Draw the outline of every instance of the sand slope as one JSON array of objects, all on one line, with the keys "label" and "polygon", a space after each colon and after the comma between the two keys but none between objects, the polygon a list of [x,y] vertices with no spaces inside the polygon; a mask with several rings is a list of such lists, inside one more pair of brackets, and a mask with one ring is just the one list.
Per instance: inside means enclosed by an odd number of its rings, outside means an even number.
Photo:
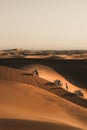
[{"label": "sand slope", "polygon": [[86,79],[87,75],[87,60],[73,60],[75,59],[71,60],[55,59],[36,59],[32,58],[34,59],[22,58],[7,58],[5,59],[0,59],[0,65],[11,67],[15,68],[19,68],[18,69],[23,67],[24,66],[34,64],[39,64],[48,66],[52,68],[57,72],[59,73],[69,81],[75,85],[80,87],[82,88],[86,88],[87,90],[87,77]]},{"label": "sand slope", "polygon": [[3,120],[4,119],[0,120],[0,130],[50,130],[48,129],[53,130],[82,130],[79,128],[75,127],[61,123],[54,123],[50,122],[52,123],[48,122],[40,121],[24,120],[10,119],[5,119]]},{"label": "sand slope", "polygon": [[[20,83],[24,83],[36,86],[46,90],[57,95],[70,101],[83,107],[86,107],[87,109],[87,100],[84,99],[78,96],[73,93],[69,93],[71,92],[65,90],[62,88],[55,88],[49,85],[49,81],[39,77],[31,75],[31,73],[27,73],[27,72],[11,68],[7,67],[5,67],[1,66],[0,69],[0,79],[10,81],[16,81]],[[54,74],[51,72],[50,70],[50,74]]]},{"label": "sand slope", "polygon": [[21,68],[23,70],[27,72],[32,72],[32,70],[37,69],[39,71],[40,77],[47,80],[52,82],[56,79],[60,79],[61,80],[63,84],[63,87],[66,91],[66,84],[65,86],[66,82],[67,82],[69,89],[68,88],[69,92],[74,92],[75,90],[79,90],[83,91],[84,95],[84,99],[85,97],[87,100],[87,93],[86,89],[83,89],[78,86],[73,85],[73,84],[68,81],[62,76],[54,70],[51,68],[47,66],[38,64],[33,64],[31,65],[27,65]]},{"label": "sand slope", "polygon": [[[30,130],[37,129],[47,129],[51,128],[51,130],[61,129],[65,129],[63,128],[70,129],[75,129],[71,126],[79,127],[78,128],[86,129],[87,123],[87,109],[82,108],[67,101],[44,90],[40,89],[40,88],[25,84],[21,84],[16,82],[6,81],[2,81],[1,79],[0,84],[0,120],[0,130],[4,130],[3,129],[7,130],[7,125],[9,130],[14,126],[16,126],[13,128],[21,129],[20,127],[24,130],[24,129],[26,130],[29,128],[33,128]],[[22,121],[25,120],[29,120],[29,122],[27,121]],[[13,123],[10,125],[11,121]],[[22,125],[20,126],[20,123],[22,123]],[[11,120],[11,119],[15,119],[16,120]],[[23,120],[18,120],[18,119],[22,119]],[[40,123],[40,128],[39,126]]]}]

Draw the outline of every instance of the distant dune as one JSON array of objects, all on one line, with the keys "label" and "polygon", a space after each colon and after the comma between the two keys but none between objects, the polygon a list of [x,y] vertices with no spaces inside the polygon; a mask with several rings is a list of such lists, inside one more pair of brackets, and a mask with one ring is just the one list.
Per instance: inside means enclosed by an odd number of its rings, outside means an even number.
[{"label": "distant dune", "polygon": [[82,59],[87,59],[87,50],[29,50],[14,48],[15,49],[1,50],[0,51],[0,58],[27,58],[31,59],[29,58],[40,59],[64,59],[67,60],[65,59],[74,60],[77,59],[75,60]]}]

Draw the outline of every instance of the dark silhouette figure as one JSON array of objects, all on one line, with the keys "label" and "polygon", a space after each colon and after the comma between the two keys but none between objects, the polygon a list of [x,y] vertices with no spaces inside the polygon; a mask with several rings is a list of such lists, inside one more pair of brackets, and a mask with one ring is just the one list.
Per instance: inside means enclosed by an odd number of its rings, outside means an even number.
[{"label": "dark silhouette figure", "polygon": [[63,83],[59,80],[58,79],[54,81],[54,84],[59,87],[62,87]]},{"label": "dark silhouette figure", "polygon": [[66,82],[66,88],[68,92],[68,86]]},{"label": "dark silhouette figure", "polygon": [[39,74],[37,70],[35,68],[34,72],[34,76],[39,76]]}]

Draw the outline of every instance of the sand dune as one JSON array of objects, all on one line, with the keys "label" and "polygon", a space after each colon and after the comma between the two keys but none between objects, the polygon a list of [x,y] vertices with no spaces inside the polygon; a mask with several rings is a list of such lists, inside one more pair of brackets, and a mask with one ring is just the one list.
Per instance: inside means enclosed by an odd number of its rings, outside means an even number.
[{"label": "sand dune", "polygon": [[48,81],[52,81],[58,78],[59,77],[60,78],[58,74],[58,73],[48,66],[37,64],[30,64],[32,65],[27,65],[22,67],[21,70],[23,70],[31,73],[34,69],[37,69],[39,73],[40,77],[41,77],[48,80]]},{"label": "sand dune", "polygon": [[55,71],[51,68],[47,66],[36,64],[31,64],[33,65],[28,65],[23,67],[22,70],[29,72],[32,72],[32,70],[37,69],[39,72],[41,78],[46,79],[49,81],[53,82],[55,79],[60,79],[61,80],[63,84],[63,87],[66,91],[66,85],[65,85],[67,81],[69,89],[68,91],[73,92],[76,90],[80,90],[83,91],[84,95],[84,99],[85,97],[87,100],[87,91],[83,89],[78,86],[73,85],[73,84],[68,81],[62,76]]},{"label": "sand dune", "polygon": [[18,68],[18,69],[23,67],[24,66],[34,64],[39,64],[51,67],[53,69],[57,72],[61,74],[64,77],[70,82],[74,84],[75,86],[79,86],[81,88],[87,89],[87,77],[86,79],[87,75],[87,60],[71,60],[55,59],[36,59],[20,58],[8,58],[4,59],[0,59],[0,65],[5,66],[16,68]]},{"label": "sand dune", "polygon": [[82,130],[79,128],[75,127],[61,123],[54,123],[38,121],[26,120],[20,120],[14,119],[16,120],[12,119],[3,119],[1,120],[0,121],[0,130],[50,130],[48,129],[53,130]]},{"label": "sand dune", "polygon": [[[55,129],[65,129],[63,128],[70,129],[78,129],[73,127],[74,126],[79,128],[86,129],[87,123],[87,109],[81,107],[73,104],[55,95],[48,92],[37,87],[25,84],[23,84],[15,82],[0,80],[0,122],[0,130],[7,130],[7,125],[9,130],[15,125],[14,129],[15,128],[16,128],[20,130],[23,125],[23,130],[26,130],[31,127],[32,129],[30,130],[39,129],[43,128],[42,127],[46,129],[51,128],[52,130]],[[23,122],[17,119],[25,120]],[[37,125],[40,123],[41,128]],[[9,125],[11,121],[12,123],[13,124]],[[22,126],[20,126],[20,123],[22,123]],[[15,119],[16,120],[11,120],[11,119]],[[29,119],[29,124],[28,122]]]},{"label": "sand dune", "polygon": [[[86,74],[87,66],[86,68],[87,63],[86,61],[78,60],[80,61],[70,60],[62,60],[50,59],[54,57],[52,56],[48,56],[50,57],[45,56],[45,59],[37,56],[36,58],[32,57],[30,59],[26,58],[16,58],[0,59],[0,72],[0,130],[38,130],[48,129],[53,130],[74,130],[81,129],[86,130],[87,128],[87,83]],[[63,84],[62,88],[56,88],[50,85],[49,82],[53,82],[56,78],[57,79],[61,80]],[[74,94],[73,92],[78,89],[80,89],[84,92],[84,97],[80,97]],[[34,76],[30,73],[36,68],[39,72],[39,78],[38,76]],[[68,91],[66,90],[65,83],[67,82],[69,87]],[[86,89],[84,89],[80,88],[82,87]],[[67,57],[70,58],[72,57]]]},{"label": "sand dune", "polygon": [[10,81],[16,81],[20,83],[23,83],[33,85],[39,87],[48,91],[57,95],[70,101],[74,103],[83,107],[87,108],[87,100],[84,99],[78,96],[73,93],[69,93],[71,92],[65,90],[62,88],[55,88],[49,85],[49,81],[39,77],[31,75],[31,73],[28,73],[28,74],[24,71],[19,70],[7,67],[5,67],[1,66],[0,69],[0,79]]}]

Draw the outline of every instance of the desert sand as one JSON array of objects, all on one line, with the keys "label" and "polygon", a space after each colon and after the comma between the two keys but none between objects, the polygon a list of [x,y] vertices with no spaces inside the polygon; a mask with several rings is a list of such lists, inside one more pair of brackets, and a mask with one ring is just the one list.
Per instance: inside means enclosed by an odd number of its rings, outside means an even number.
[{"label": "desert sand", "polygon": [[19,69],[24,67],[28,65],[38,64],[40,65],[44,65],[50,67],[54,70],[59,74],[61,75],[70,82],[76,86],[79,86],[81,88],[86,88],[87,90],[87,77],[86,79],[87,73],[87,60],[71,60],[55,59],[37,59],[33,58],[35,59],[21,58],[7,58],[5,59],[0,59],[0,65],[2,66],[6,66]]},{"label": "desert sand", "polygon": [[83,89],[78,86],[76,86],[71,83],[66,79],[54,70],[51,68],[47,66],[37,64],[33,64],[31,65],[25,66],[21,69],[27,72],[31,72],[35,69],[37,69],[39,72],[40,77],[47,80],[52,82],[56,79],[58,79],[62,81],[63,85],[62,87],[66,90],[66,84],[67,82],[69,89],[68,87],[68,91],[73,93],[74,91],[79,89],[79,90],[83,91],[84,95],[84,99],[85,97],[87,100],[87,91]]},{"label": "desert sand", "polygon": [[[23,59],[22,58],[23,62],[18,62],[16,58],[15,60],[14,58],[14,63],[11,58],[9,63],[8,61],[7,63],[8,59],[4,59],[4,60],[5,61],[0,63],[3,66],[0,66],[0,130],[29,130],[27,129],[34,130],[45,130],[43,129],[49,130],[47,129],[54,130],[76,130],[81,129],[86,130],[87,126],[87,93],[86,88],[84,89],[79,87],[79,83],[77,86],[68,80],[56,71],[51,67],[43,64],[35,64],[32,60],[32,64],[28,62],[27,62]],[[57,79],[61,80],[63,84],[62,88],[52,88],[52,86],[46,84],[52,82],[56,79]],[[76,90],[79,89],[83,91],[85,97],[81,97],[74,94],[75,89]],[[33,69],[37,69],[39,73],[39,77],[35,76],[34,77],[31,73]],[[68,91],[66,90],[65,83],[67,82],[69,87]]]},{"label": "desert sand", "polygon": [[[5,129],[6,127],[7,126],[3,124],[11,121],[12,123],[13,124],[22,122],[26,125],[24,126],[28,125],[28,126],[27,130],[29,128],[31,123],[30,122],[32,122],[32,130],[33,129],[35,129],[35,127],[36,126],[39,128],[38,123],[42,124],[43,128],[49,129],[52,125],[54,126],[52,129],[62,128],[63,129],[65,128],[74,129],[74,127],[85,129],[86,128],[87,116],[87,111],[86,109],[69,102],[44,90],[37,87],[25,84],[23,84],[15,82],[1,80],[0,83],[1,83],[0,88],[0,122],[5,122],[0,125],[1,128],[0,129],[4,127]],[[9,124],[10,129],[13,127],[11,126],[13,125]],[[33,126],[34,122],[36,124],[34,127],[34,124]],[[29,121],[29,125],[28,122],[28,120]],[[24,123],[23,121],[24,119]],[[17,127],[16,125],[15,127]]]},{"label": "desert sand", "polygon": [[[57,95],[58,96],[59,96],[72,102],[83,107],[87,108],[87,101],[84,97],[84,100],[82,97],[78,96],[75,94],[68,91],[64,89],[62,88],[64,87],[57,87],[55,88],[50,85],[49,86],[49,81],[43,78],[35,76],[32,75],[30,71],[28,74],[28,72],[21,70],[11,68],[7,67],[5,67],[1,66],[0,69],[0,79],[10,81],[14,81],[27,84],[33,85],[37,87],[39,87],[48,91]],[[53,69],[52,72],[50,74],[52,73],[53,75]],[[44,69],[45,71],[45,68]]]}]

